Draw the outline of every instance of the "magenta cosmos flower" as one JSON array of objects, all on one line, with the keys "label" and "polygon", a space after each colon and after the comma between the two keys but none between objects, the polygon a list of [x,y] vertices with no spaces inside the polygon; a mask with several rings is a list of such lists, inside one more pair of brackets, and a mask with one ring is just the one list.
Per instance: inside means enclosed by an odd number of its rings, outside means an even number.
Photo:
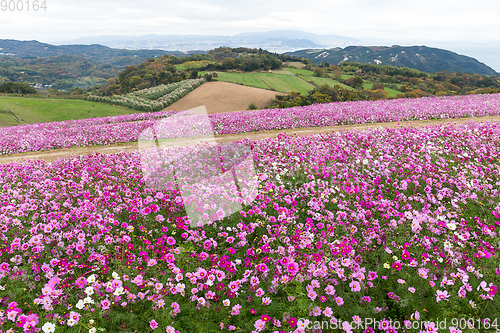
[{"label": "magenta cosmos flower", "polygon": [[294,262],[289,262],[287,265],[287,269],[290,274],[294,275],[298,272],[299,268],[298,264]]}]

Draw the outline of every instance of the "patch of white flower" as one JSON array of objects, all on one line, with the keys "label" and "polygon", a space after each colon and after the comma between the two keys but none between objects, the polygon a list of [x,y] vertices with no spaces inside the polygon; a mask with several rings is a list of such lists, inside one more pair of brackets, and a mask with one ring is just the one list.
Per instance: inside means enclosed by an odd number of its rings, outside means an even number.
[{"label": "patch of white flower", "polygon": [[173,103],[202,84],[205,79],[190,79],[170,84],[162,85],[133,92],[123,95],[118,95],[109,97],[90,95],[86,96],[85,99],[92,101],[124,106],[142,111],[158,111]]}]

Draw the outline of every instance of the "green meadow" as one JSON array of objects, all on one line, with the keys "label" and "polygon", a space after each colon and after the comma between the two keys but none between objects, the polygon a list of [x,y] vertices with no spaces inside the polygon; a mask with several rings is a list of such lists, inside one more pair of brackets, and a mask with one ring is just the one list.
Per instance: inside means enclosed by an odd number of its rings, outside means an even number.
[{"label": "green meadow", "polygon": [[[81,119],[97,117],[114,116],[139,112],[128,108],[93,102],[83,100],[27,97],[16,97],[0,95],[0,127],[12,126],[26,123],[30,124],[33,123],[59,121],[74,119]],[[11,113],[6,111],[6,107],[11,110],[23,121],[20,123],[15,119]]]}]

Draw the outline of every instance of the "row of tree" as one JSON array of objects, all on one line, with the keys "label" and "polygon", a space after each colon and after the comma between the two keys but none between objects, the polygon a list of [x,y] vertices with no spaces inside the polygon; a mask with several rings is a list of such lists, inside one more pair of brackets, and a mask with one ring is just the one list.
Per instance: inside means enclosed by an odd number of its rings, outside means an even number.
[{"label": "row of tree", "polygon": [[349,101],[377,99],[384,99],[388,97],[388,93],[382,89],[371,90],[365,89],[357,91],[344,88],[339,85],[331,86],[325,84],[315,88],[313,90],[309,91],[307,96],[302,95],[301,93],[292,91],[287,95],[276,95],[276,99],[272,100],[271,103],[270,108],[286,108],[296,106],[303,106],[318,103],[340,102]]},{"label": "row of tree", "polygon": [[[297,106],[302,106],[320,103],[341,102],[350,101],[386,99],[390,98],[387,91],[383,89],[383,86],[377,86],[377,84],[373,84],[372,89],[368,89],[352,90],[344,88],[339,85],[332,86],[326,85],[319,86],[308,92],[307,97],[301,94],[293,91],[286,95],[276,95],[276,99],[272,100],[269,108],[287,108]],[[404,94],[398,94],[395,98],[413,98],[430,96],[422,90],[417,89]],[[469,94],[500,93],[500,87],[498,88],[481,88],[471,91],[464,93]],[[446,94],[435,94],[438,96]]]},{"label": "row of tree", "polygon": [[9,82],[4,83],[0,84],[0,93],[15,94],[27,95],[28,94],[36,95],[37,93],[36,89],[27,83]]},{"label": "row of tree", "polygon": [[401,92],[401,97],[417,97],[435,95],[465,94],[486,91],[490,88],[494,90],[500,88],[500,77],[477,74],[473,74],[458,72],[449,72],[443,71],[435,73],[427,73],[414,69],[383,65],[351,63],[343,63],[338,66],[332,66],[325,64],[311,68],[315,76],[331,78],[358,90],[363,89],[368,82],[373,85],[372,90],[391,88]]}]

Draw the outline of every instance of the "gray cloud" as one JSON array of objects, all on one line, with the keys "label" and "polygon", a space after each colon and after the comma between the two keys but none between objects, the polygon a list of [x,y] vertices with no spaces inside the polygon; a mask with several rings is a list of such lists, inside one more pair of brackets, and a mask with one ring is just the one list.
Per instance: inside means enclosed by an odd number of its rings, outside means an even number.
[{"label": "gray cloud", "polygon": [[251,1],[205,0],[168,1],[146,0],[139,2],[135,0],[81,1],[46,0],[48,9],[44,12],[0,12],[1,31],[0,38],[33,39],[49,42],[61,41],[80,37],[102,35],[187,34],[209,34],[232,35],[242,32],[282,29],[294,29],[323,34],[336,34],[357,37],[374,37],[390,39],[447,40],[458,40],[480,38],[485,40],[496,39],[496,32],[500,30],[498,15],[500,11],[500,3],[495,0],[478,0],[473,2],[461,0],[421,0],[417,2],[388,0],[376,1],[366,0],[334,1],[312,0],[257,0]]}]

